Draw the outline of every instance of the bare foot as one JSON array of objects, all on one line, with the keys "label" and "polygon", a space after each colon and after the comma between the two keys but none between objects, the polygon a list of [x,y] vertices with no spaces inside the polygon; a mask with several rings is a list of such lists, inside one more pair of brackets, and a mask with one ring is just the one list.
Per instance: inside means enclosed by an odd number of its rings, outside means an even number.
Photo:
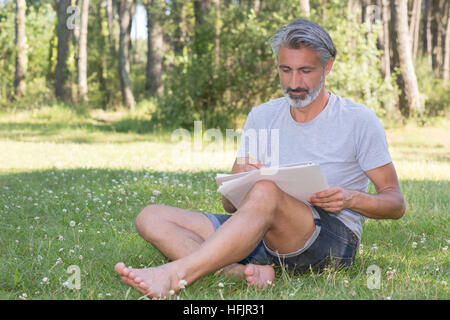
[{"label": "bare foot", "polygon": [[249,264],[245,266],[244,275],[248,284],[255,286],[259,289],[266,288],[271,284],[272,284],[275,278],[275,273],[273,267],[269,265],[261,265]]},{"label": "bare foot", "polygon": [[167,296],[172,289],[174,294],[180,290],[179,282],[177,281],[182,280],[176,277],[176,272],[172,269],[170,264],[163,265],[155,268],[145,268],[141,269],[127,268],[124,263],[120,262],[115,265],[114,270],[120,275],[123,282],[128,285],[136,289],[145,295],[152,298],[162,298]]}]

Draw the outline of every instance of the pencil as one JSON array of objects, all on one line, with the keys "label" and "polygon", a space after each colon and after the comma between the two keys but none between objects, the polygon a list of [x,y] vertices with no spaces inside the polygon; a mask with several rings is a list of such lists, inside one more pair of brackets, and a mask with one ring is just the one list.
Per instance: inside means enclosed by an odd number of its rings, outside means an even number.
[{"label": "pencil", "polygon": [[249,157],[250,157],[254,160],[258,162],[259,161],[255,158],[248,152]]}]

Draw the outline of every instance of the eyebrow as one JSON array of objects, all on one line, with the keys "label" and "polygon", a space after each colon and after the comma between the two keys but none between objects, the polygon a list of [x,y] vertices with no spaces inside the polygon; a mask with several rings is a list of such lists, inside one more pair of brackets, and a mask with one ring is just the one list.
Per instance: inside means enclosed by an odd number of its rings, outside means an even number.
[{"label": "eyebrow", "polygon": [[[310,69],[312,70],[316,68],[315,66],[304,66],[297,68],[297,70],[301,70]],[[284,65],[279,65],[279,68],[283,68],[292,69],[290,66]]]}]

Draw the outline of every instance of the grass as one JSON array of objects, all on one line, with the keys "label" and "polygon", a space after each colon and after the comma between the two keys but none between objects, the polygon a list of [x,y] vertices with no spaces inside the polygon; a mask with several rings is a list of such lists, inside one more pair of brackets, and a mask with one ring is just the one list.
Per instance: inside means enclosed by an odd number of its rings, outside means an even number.
[{"label": "grass", "polygon": [[[147,127],[151,120],[126,114],[96,112],[94,119],[65,110],[47,110],[36,112],[6,113],[0,115],[0,145],[2,152],[0,159],[0,299],[140,299],[142,295],[122,284],[112,269],[117,260],[136,267],[153,266],[167,262],[163,256],[138,236],[134,227],[134,218],[141,209],[150,203],[161,203],[198,211],[223,212],[213,177],[218,172],[229,171],[234,158],[234,149],[230,146],[218,153],[212,144],[201,150],[193,150],[186,146],[180,152],[180,145],[170,140],[170,132],[154,134]],[[263,292],[247,286],[244,282],[226,278],[222,275],[208,275],[180,292],[178,299],[442,299],[449,299],[448,278],[450,270],[448,256],[450,216],[450,143],[448,133],[449,121],[444,119],[426,127],[407,126],[387,130],[388,141],[407,204],[407,212],[401,220],[393,221],[366,220],[361,247],[354,264],[351,268],[298,275],[291,274],[282,268],[276,268],[277,277],[273,286]],[[66,272],[70,265],[77,265],[81,272],[81,290],[72,290],[62,285],[72,275]],[[381,268],[380,289],[368,289],[366,271],[371,264]],[[155,190],[161,191],[159,195],[152,195]]]}]

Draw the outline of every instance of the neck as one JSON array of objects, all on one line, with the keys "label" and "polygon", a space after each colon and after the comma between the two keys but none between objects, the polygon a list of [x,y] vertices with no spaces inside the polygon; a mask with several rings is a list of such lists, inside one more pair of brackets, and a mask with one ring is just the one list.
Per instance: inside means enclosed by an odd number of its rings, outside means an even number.
[{"label": "neck", "polygon": [[318,115],[320,114],[327,104],[330,96],[329,92],[325,91],[325,87],[323,87],[316,99],[309,105],[307,107],[301,108],[290,107],[290,111],[291,115],[296,122],[308,122],[314,119]]}]

